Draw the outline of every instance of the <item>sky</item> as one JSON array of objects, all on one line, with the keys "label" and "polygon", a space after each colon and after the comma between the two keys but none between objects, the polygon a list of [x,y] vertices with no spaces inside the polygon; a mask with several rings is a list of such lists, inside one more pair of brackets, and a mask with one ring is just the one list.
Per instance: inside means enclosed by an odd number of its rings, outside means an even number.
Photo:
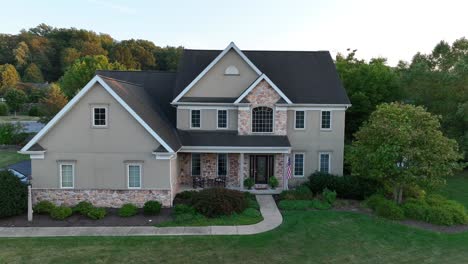
[{"label": "sky", "polygon": [[150,40],[159,46],[182,46],[193,49],[223,49],[233,40],[240,49],[247,50],[328,50],[334,55],[338,52],[345,53],[348,48],[357,50],[357,56],[367,60],[374,57],[386,57],[390,65],[396,65],[399,60],[409,61],[416,52],[430,53],[434,46],[442,40],[452,43],[456,39],[467,36],[468,26],[468,1],[442,0],[437,1],[401,0],[384,1],[372,0],[341,1],[335,0],[326,1],[318,0],[268,0],[198,0],[194,1],[178,0],[153,1],[147,0],[110,0],[52,1],[41,1],[6,1],[2,3],[0,33],[16,34],[22,29],[27,29],[43,23],[56,27],[71,27],[87,29],[100,33],[107,33],[117,40],[121,40],[133,38]]}]

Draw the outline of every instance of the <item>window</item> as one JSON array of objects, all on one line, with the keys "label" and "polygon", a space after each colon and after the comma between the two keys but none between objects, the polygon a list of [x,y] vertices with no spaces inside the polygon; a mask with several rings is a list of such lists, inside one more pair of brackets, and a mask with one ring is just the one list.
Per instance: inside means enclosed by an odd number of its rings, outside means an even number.
[{"label": "window", "polygon": [[136,189],[141,188],[141,164],[129,164],[127,165],[128,181],[128,188],[132,189]]},{"label": "window", "polygon": [[217,113],[217,128],[227,128],[228,126],[227,122],[228,118],[228,114],[227,110],[218,110]]},{"label": "window", "polygon": [[227,154],[218,154],[217,163],[217,172],[218,176],[227,176],[228,160]]},{"label": "window", "polygon": [[294,176],[297,177],[303,177],[304,175],[304,161],[305,155],[302,153],[295,153],[294,156]]},{"label": "window", "polygon": [[101,107],[93,107],[93,126],[96,127],[106,127],[107,125],[107,107],[103,107],[99,106]]},{"label": "window", "polygon": [[70,163],[61,163],[60,166],[60,182],[61,188],[74,188],[74,164]]},{"label": "window", "polygon": [[239,72],[238,68],[236,66],[232,65],[228,66],[225,70],[224,74],[227,75],[236,75],[234,76],[240,75]]},{"label": "window", "polygon": [[331,128],[331,111],[321,111],[321,129],[326,130],[330,130]]},{"label": "window", "polygon": [[192,176],[200,176],[201,174],[201,158],[199,153],[192,153],[191,160],[191,172]]},{"label": "window", "polygon": [[305,129],[305,111],[295,111],[295,129]]},{"label": "window", "polygon": [[200,128],[201,126],[201,111],[199,110],[191,110],[191,128]]},{"label": "window", "polygon": [[257,107],[252,110],[252,132],[259,132],[263,133],[268,132],[273,132],[273,112],[272,108],[266,107]]},{"label": "window", "polygon": [[319,171],[323,173],[330,173],[330,154],[328,153],[319,153]]}]

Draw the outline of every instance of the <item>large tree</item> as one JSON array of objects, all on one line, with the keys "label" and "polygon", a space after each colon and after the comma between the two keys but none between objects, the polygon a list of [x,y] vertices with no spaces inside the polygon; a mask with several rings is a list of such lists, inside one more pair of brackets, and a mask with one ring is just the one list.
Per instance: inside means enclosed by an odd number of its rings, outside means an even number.
[{"label": "large tree", "polygon": [[53,82],[47,92],[47,94],[44,98],[40,100],[41,103],[44,107],[45,113],[45,117],[43,121],[47,121],[49,120],[55,115],[66,105],[68,101],[65,95],[58,84],[54,83]]},{"label": "large tree", "polygon": [[354,50],[345,56],[338,53],[336,60],[336,66],[344,86],[353,106],[347,110],[346,117],[346,139],[351,140],[352,136],[375,109],[378,104],[385,102],[391,102],[396,100],[400,100],[402,95],[400,87],[398,75],[394,69],[386,65],[386,60],[382,58],[377,58],[373,59],[368,62],[356,58],[356,51]]},{"label": "large tree", "polygon": [[23,80],[23,82],[42,83],[44,82],[44,79],[41,71],[37,65],[33,63],[32,63],[28,65],[24,72],[22,80]]},{"label": "large tree", "polygon": [[9,88],[13,87],[20,81],[20,77],[17,71],[13,65],[9,64],[4,64],[6,65],[0,65],[0,94],[3,94]]},{"label": "large tree", "polygon": [[21,106],[26,102],[27,98],[27,97],[24,91],[17,89],[13,88],[9,88],[6,93],[5,96],[6,101],[11,110],[13,110],[16,117],[16,114],[19,109],[20,111]]},{"label": "large tree", "polygon": [[355,135],[356,140],[352,144],[348,158],[352,168],[352,173],[358,175],[379,180],[385,185],[393,188],[395,202],[401,203],[403,195],[403,189],[410,186],[417,185],[423,187],[434,187],[444,182],[445,177],[452,175],[454,169],[459,167],[458,162],[461,156],[458,152],[457,142],[444,136],[440,130],[439,118],[429,113],[422,107],[399,103],[385,103],[378,106],[376,111],[372,113],[368,121]]},{"label": "large tree", "polygon": [[75,61],[68,69],[63,76],[60,81],[60,85],[62,89],[66,96],[70,99],[95,75],[96,70],[123,70],[126,68],[118,63],[110,63],[106,57],[102,55],[96,56],[87,56]]}]

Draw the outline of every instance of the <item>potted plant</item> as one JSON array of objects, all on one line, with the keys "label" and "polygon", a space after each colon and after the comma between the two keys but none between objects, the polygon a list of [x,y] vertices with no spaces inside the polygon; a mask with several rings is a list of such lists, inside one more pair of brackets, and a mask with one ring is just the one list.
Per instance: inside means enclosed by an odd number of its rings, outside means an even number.
[{"label": "potted plant", "polygon": [[251,178],[246,178],[244,181],[244,187],[247,187],[248,190],[251,190],[254,185],[254,180]]},{"label": "potted plant", "polygon": [[274,189],[279,186],[279,183],[276,177],[270,177],[268,182],[271,188]]}]

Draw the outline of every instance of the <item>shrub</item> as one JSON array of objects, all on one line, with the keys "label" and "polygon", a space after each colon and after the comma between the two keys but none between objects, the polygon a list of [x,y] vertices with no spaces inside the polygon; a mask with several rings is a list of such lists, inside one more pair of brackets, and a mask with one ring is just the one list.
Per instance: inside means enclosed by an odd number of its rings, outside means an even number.
[{"label": "shrub", "polygon": [[327,188],[330,190],[337,192],[337,197],[347,199],[351,199],[362,200],[376,192],[380,188],[380,184],[374,180],[367,179],[358,177],[345,175],[346,176],[337,176],[325,173],[315,172],[309,178],[309,186],[313,193],[317,194],[321,193],[323,189]]},{"label": "shrub", "polygon": [[375,194],[371,196],[365,201],[366,206],[370,208],[375,211],[377,206],[380,204],[385,202],[386,200],[386,199],[383,195],[379,194]]},{"label": "shrub", "polygon": [[439,206],[444,204],[447,200],[446,198],[441,195],[437,194],[430,194],[432,195],[428,195],[425,200],[430,206]]},{"label": "shrub", "polygon": [[318,210],[326,210],[331,208],[331,204],[327,202],[315,199],[311,201],[311,207]]},{"label": "shrub", "polygon": [[375,213],[380,216],[386,218],[394,220],[399,220],[404,219],[404,213],[402,209],[395,203],[392,201],[385,199],[383,200],[377,200],[378,202],[376,206],[375,207]]},{"label": "shrub", "polygon": [[55,207],[51,210],[50,215],[53,219],[59,220],[63,220],[71,216],[72,214],[73,213],[71,208],[70,207],[62,206],[57,206],[59,207]]},{"label": "shrub", "polygon": [[252,208],[249,208],[245,209],[242,213],[242,215],[249,217],[253,217],[252,218],[261,216],[261,213],[257,210]]},{"label": "shrub", "polygon": [[73,207],[73,212],[78,213],[82,215],[87,216],[88,212],[95,207],[89,202],[85,201],[82,201],[77,204],[77,205]]},{"label": "shrub", "polygon": [[283,210],[306,210],[313,207],[312,205],[312,201],[308,200],[283,200],[279,202],[278,207]]},{"label": "shrub", "polygon": [[421,200],[410,200],[405,202],[402,206],[406,218],[422,221],[427,221],[427,216],[429,212],[431,209],[427,203],[425,201]]},{"label": "shrub", "polygon": [[42,110],[39,106],[35,105],[34,105],[29,109],[28,114],[30,116],[35,116],[35,117],[39,116],[43,116],[44,114]]},{"label": "shrub", "polygon": [[244,180],[244,186],[248,188],[249,190],[252,189],[252,188],[254,185],[255,184],[253,179],[252,178],[248,178]]},{"label": "shrub", "polygon": [[324,202],[328,203],[329,205],[333,205],[334,201],[335,202],[337,194],[336,191],[331,191],[327,188],[325,188],[322,193],[322,195]]},{"label": "shrub", "polygon": [[468,215],[467,215],[465,207],[461,204],[455,201],[449,200],[447,200],[443,208],[447,210],[451,213],[454,225],[455,224],[466,224],[468,221]]},{"label": "shrub", "polygon": [[449,226],[454,224],[453,220],[452,215],[449,210],[446,210],[446,208],[436,206],[432,206],[434,207],[431,207],[427,216],[427,222],[438,225],[445,225]]},{"label": "shrub", "polygon": [[27,186],[22,183],[19,179],[10,172],[6,170],[0,171],[0,217],[5,217],[17,215],[22,213],[27,210],[27,196],[28,198]]},{"label": "shrub", "polygon": [[284,191],[280,194],[280,199],[283,200],[306,200],[313,199],[313,194],[309,187],[306,185],[301,185],[297,187],[295,188],[297,189]]},{"label": "shrub", "polygon": [[118,214],[119,216],[124,217],[128,217],[136,215],[138,212],[138,208],[136,205],[128,203],[129,204],[125,204],[119,209]]},{"label": "shrub", "polygon": [[184,191],[179,193],[175,196],[173,204],[174,203],[175,205],[180,204],[192,205],[192,199],[195,194],[196,196],[197,191]]},{"label": "shrub", "polygon": [[144,213],[148,215],[156,215],[160,213],[161,209],[162,206],[160,202],[156,201],[146,201],[143,208]]},{"label": "shrub", "polygon": [[26,138],[28,135],[27,133],[23,133],[23,128],[21,124],[17,123],[4,123],[0,124],[0,145],[3,144],[11,145],[23,143]]},{"label": "shrub", "polygon": [[275,177],[270,177],[269,180],[269,182],[268,182],[270,186],[272,189],[276,189],[279,185],[278,179]]},{"label": "shrub", "polygon": [[9,109],[7,104],[3,102],[0,102],[0,116],[7,116],[9,113]]},{"label": "shrub", "polygon": [[106,212],[107,213],[105,208],[98,208],[94,207],[88,211],[87,215],[90,219],[97,220],[102,219],[106,216]]},{"label": "shrub", "polygon": [[200,213],[207,217],[215,217],[225,215],[230,215],[233,213],[240,213],[246,209],[248,204],[247,200],[242,192],[238,191],[221,188],[211,188],[209,189],[205,189],[199,192],[194,196],[193,201],[193,207]]},{"label": "shrub", "polygon": [[50,214],[52,210],[56,207],[52,202],[48,201],[41,201],[37,203],[33,208],[34,213],[43,214]]},{"label": "shrub", "polygon": [[174,213],[177,215],[186,214],[192,214],[192,215],[196,214],[196,210],[192,207],[188,205],[182,204],[178,204],[180,205],[176,205],[174,209]]}]

